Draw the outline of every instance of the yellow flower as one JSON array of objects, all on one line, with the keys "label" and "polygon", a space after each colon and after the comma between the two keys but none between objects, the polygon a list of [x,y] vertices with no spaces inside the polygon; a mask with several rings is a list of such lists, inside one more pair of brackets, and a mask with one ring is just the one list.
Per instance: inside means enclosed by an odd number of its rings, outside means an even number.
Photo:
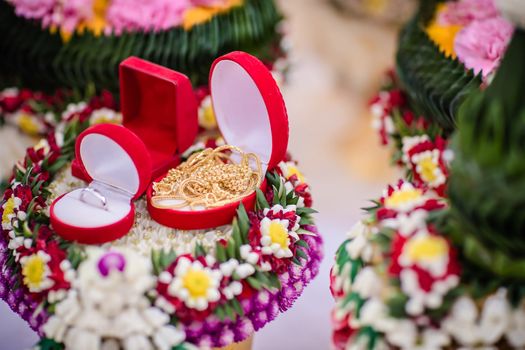
[{"label": "yellow flower", "polygon": [[427,235],[423,235],[414,238],[409,241],[405,249],[406,252],[411,261],[415,262],[430,261],[438,259],[448,255],[449,250],[448,245],[445,239],[441,237],[437,236]]},{"label": "yellow flower", "polygon": [[29,114],[22,112],[18,115],[17,121],[18,125],[18,126],[21,130],[29,135],[34,136],[38,135],[40,133],[41,129],[39,123],[37,122],[35,117]]},{"label": "yellow flower", "polygon": [[414,202],[418,202],[423,196],[422,190],[415,188],[411,187],[409,188],[396,190],[389,196],[385,200],[385,207],[396,209],[401,207],[405,207]]},{"label": "yellow flower", "polygon": [[192,298],[206,297],[209,289],[212,284],[212,280],[208,273],[203,270],[201,270],[190,268],[183,278],[183,286],[187,289],[189,293]]},{"label": "yellow flower", "polygon": [[183,22],[183,26],[185,30],[189,30],[194,26],[205,22],[210,20],[215,15],[228,10],[233,7],[242,5],[243,0],[227,0],[224,5],[220,5],[209,7],[196,7],[189,10],[185,12]]},{"label": "yellow flower", "polygon": [[271,219],[266,217],[261,220],[260,227],[262,236],[261,239],[261,245],[262,247],[261,252],[265,255],[273,255],[279,259],[292,257],[293,253],[290,248],[291,241],[290,236],[296,234],[288,230],[289,221],[287,220]]},{"label": "yellow flower", "polygon": [[22,268],[23,282],[31,292],[39,292],[50,288],[53,286],[54,282],[48,278],[50,271],[47,264],[51,259],[49,255],[42,251],[29,256],[23,257],[20,261]]},{"label": "yellow flower", "polygon": [[15,204],[14,197],[13,199],[12,197],[8,199],[4,205],[2,216],[2,224],[10,224],[11,222],[11,218],[14,213]]},{"label": "yellow flower", "polygon": [[304,183],[306,181],[305,177],[295,164],[296,163],[290,162],[282,162],[278,165],[283,173],[284,177],[287,179],[295,175],[300,183]]},{"label": "yellow flower", "polygon": [[210,130],[208,129],[213,129],[217,127],[217,124],[210,96],[207,96],[202,102],[199,111],[199,125],[204,128]]},{"label": "yellow flower", "polygon": [[283,227],[283,226],[280,222],[276,221],[272,221],[269,226],[269,236],[271,240],[272,244],[275,243],[279,244],[279,246],[283,249],[285,249],[289,247],[290,241],[287,228]]},{"label": "yellow flower", "polygon": [[434,161],[431,156],[427,156],[422,159],[418,162],[418,166],[421,167],[420,175],[423,180],[428,183],[432,183],[433,182],[437,179],[436,172],[438,165]]},{"label": "yellow flower", "polygon": [[[448,57],[456,58],[456,53],[454,47],[454,41],[457,34],[463,27],[459,25],[442,25],[433,20],[426,29],[426,33],[430,38],[439,48],[444,54]],[[437,16],[441,12],[446,10],[447,4],[442,4],[438,6],[437,12]]]}]

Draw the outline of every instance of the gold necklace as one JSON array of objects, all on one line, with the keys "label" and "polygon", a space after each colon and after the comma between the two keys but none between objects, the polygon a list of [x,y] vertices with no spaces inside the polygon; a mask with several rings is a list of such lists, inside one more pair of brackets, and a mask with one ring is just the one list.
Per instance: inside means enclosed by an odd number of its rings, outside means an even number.
[{"label": "gold necklace", "polygon": [[[160,181],[153,184],[154,194],[152,198],[152,205],[157,208],[165,208],[174,209],[186,207],[194,208],[199,205],[208,208],[218,207],[233,202],[238,201],[254,192],[260,186],[262,179],[262,168],[260,159],[255,153],[245,153],[239,148],[228,144],[214,149],[209,148],[194,154],[185,162],[168,172],[167,176]],[[232,153],[238,153],[240,157],[240,163],[235,163],[232,159]],[[167,200],[174,200],[181,203],[173,204],[162,204]],[[249,163],[253,160],[257,170],[253,170]]]}]

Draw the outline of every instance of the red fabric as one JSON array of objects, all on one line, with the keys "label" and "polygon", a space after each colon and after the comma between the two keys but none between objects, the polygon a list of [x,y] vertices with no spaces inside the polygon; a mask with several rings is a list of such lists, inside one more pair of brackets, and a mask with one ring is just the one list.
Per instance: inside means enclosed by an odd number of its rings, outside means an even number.
[{"label": "red fabric", "polygon": [[166,168],[172,167],[178,164],[179,156],[193,144],[198,131],[197,101],[189,79],[183,74],[135,57],[131,57],[120,63],[121,108],[123,116],[123,124],[140,137],[146,146],[152,159],[153,171],[155,177],[166,171]]}]

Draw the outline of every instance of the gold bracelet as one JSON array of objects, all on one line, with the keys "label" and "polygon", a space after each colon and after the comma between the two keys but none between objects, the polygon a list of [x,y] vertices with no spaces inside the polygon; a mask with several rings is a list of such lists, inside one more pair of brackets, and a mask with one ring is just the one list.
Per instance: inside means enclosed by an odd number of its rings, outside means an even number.
[{"label": "gold bracelet", "polygon": [[[167,176],[160,181],[153,184],[154,194],[151,200],[153,206],[157,208],[172,209],[187,207],[193,208],[200,206],[207,208],[219,207],[229,203],[238,201],[254,192],[260,186],[263,174],[260,158],[255,153],[245,153],[239,148],[228,144],[214,149],[209,148],[194,154],[185,162],[168,172]],[[235,153],[240,155],[240,163],[235,163],[231,156]],[[181,201],[177,204],[162,204],[168,200]],[[255,162],[256,170],[252,169],[250,161]]]}]

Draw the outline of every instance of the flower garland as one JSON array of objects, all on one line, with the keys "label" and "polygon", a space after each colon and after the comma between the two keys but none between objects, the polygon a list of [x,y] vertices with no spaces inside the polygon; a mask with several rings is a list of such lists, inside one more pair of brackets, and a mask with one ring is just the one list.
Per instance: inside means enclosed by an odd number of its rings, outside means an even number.
[{"label": "flower garland", "polygon": [[511,297],[510,289],[504,287],[494,290],[481,287],[463,276],[462,266],[465,262],[455,249],[436,219],[447,208],[447,198],[439,196],[435,191],[401,179],[396,186],[389,186],[383,195],[368,212],[367,218],[358,222],[336,254],[336,262],[331,272],[331,288],[336,304],[332,317],[334,326],[333,341],[337,349],[385,349],[393,347],[401,349],[435,349],[479,346],[493,348],[523,348],[525,344],[525,295]]},{"label": "flower garland", "polygon": [[370,109],[372,117],[372,126],[378,133],[382,144],[392,148],[392,162],[400,167],[405,173],[405,177],[418,186],[424,186],[432,189],[440,196],[444,195],[446,188],[446,181],[449,172],[448,165],[453,157],[452,153],[448,148],[448,140],[449,134],[436,124],[421,116],[416,117],[415,112],[411,109],[405,92],[398,87],[398,83],[393,73],[389,73],[384,87],[370,102]]},{"label": "flower garland", "polygon": [[105,0],[62,1],[52,0],[30,1],[26,0],[7,0],[15,9],[16,15],[27,19],[40,21],[43,27],[53,30],[59,29],[65,38],[69,37],[76,31],[89,30],[97,35],[104,34],[108,35],[116,33],[118,35],[130,31],[151,31],[156,32],[179,26],[189,29],[193,26],[208,20],[218,13],[226,11],[232,7],[243,4],[241,0],[195,0],[173,1],[159,0],[146,2],[142,1],[116,0],[109,1]]},{"label": "flower garland", "polygon": [[[525,347],[525,297],[521,285],[498,277],[480,276],[479,267],[471,263],[465,252],[469,247],[462,247],[452,240],[455,229],[449,221],[450,200],[447,191],[451,162],[455,156],[449,148],[450,131],[442,129],[437,123],[416,114],[406,92],[401,89],[394,74],[390,73],[383,89],[370,102],[373,126],[378,132],[381,143],[393,149],[392,161],[404,171],[404,179],[386,189],[383,195],[367,211],[366,217],[355,225],[348,238],[338,250],[331,274],[331,289],[336,302],[332,317],[334,326],[333,341],[337,349],[452,349],[461,348],[520,349]],[[486,79],[495,72],[512,30],[500,22],[496,31],[479,28],[502,20],[491,1],[461,1],[443,3],[427,31],[436,30],[436,22],[447,23],[454,45],[448,46],[469,69],[475,69],[463,55],[461,45],[471,44],[470,30],[477,30],[476,35],[494,37],[479,39],[489,46],[495,55],[482,67],[475,73],[482,73]],[[470,247],[471,254],[480,255],[476,248]],[[439,43],[442,50],[447,51],[446,42]],[[473,50],[472,57],[485,54]],[[510,32],[502,35],[500,30]]]},{"label": "flower garland", "polygon": [[[267,174],[268,187],[265,193],[258,191],[255,210],[247,212],[241,205],[231,225],[206,232],[195,232],[194,240],[170,246],[162,243],[161,232],[168,231],[164,241],[188,236],[163,228],[149,220],[140,199],[137,204],[137,219],[131,233],[122,239],[100,247],[86,247],[59,239],[49,224],[48,205],[61,190],[76,184],[66,172],[74,153],[74,145],[77,135],[88,126],[100,120],[118,122],[120,117],[107,99],[96,97],[87,102],[70,105],[53,118],[58,121],[46,139],[27,151],[25,159],[17,164],[0,204],[2,223],[0,246],[0,296],[43,337],[38,346],[45,349],[78,348],[80,343],[86,349],[113,347],[133,349],[138,346],[164,349],[223,346],[245,339],[290,307],[319,270],[322,240],[313,224],[310,191],[295,163],[289,159]],[[33,99],[12,100],[11,111],[34,105]],[[192,152],[202,147],[198,143]]]}]

